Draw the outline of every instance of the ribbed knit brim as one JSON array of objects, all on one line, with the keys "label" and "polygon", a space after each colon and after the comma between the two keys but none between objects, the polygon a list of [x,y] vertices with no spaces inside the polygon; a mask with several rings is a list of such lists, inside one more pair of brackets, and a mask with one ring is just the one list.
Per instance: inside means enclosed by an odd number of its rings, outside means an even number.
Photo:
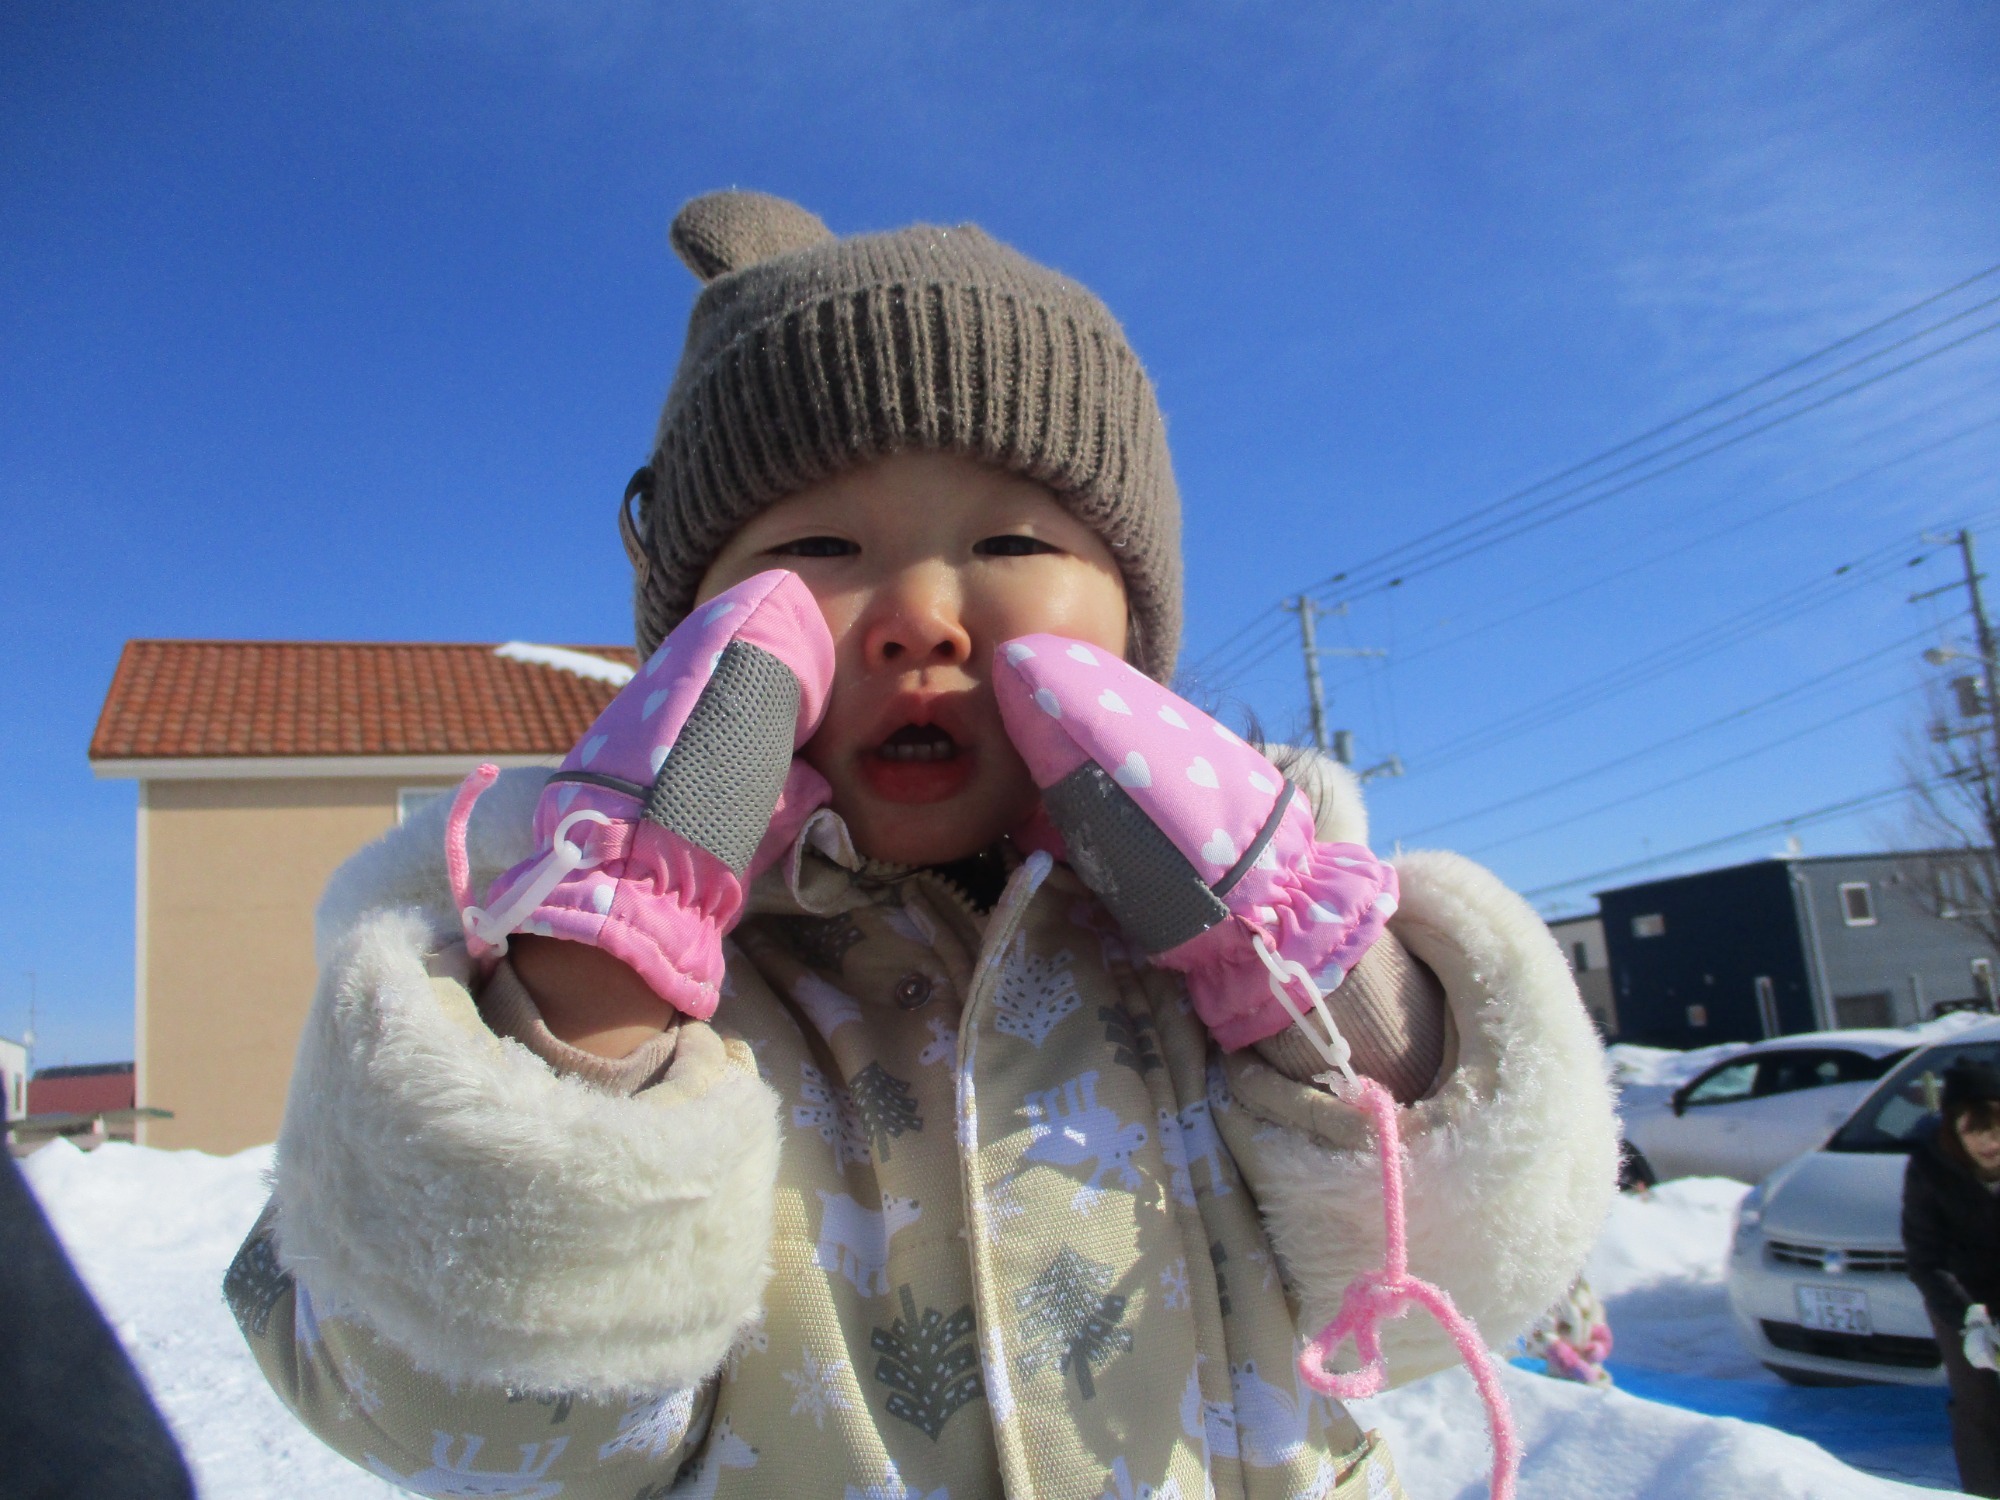
[{"label": "ribbed knit brim", "polygon": [[1135,630],[1134,661],[1158,681],[1170,677],[1182,626],[1179,507],[1158,406],[1149,379],[1108,310],[1092,293],[968,225],[836,238],[805,209],[764,195],[730,192],[693,200],[676,220],[671,239],[684,260],[707,282],[692,312],[685,349],[659,424],[649,485],[641,485],[624,530],[637,567],[635,610],[639,649],[647,655],[691,606],[698,583],[719,549],[752,516],[779,499],[858,464],[902,450],[958,452],[1042,483],[1107,543],[1123,574]]}]

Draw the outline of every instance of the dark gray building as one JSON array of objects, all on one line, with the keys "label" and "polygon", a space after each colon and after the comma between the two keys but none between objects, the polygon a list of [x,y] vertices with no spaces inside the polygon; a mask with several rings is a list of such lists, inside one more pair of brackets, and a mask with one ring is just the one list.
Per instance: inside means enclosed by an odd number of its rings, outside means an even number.
[{"label": "dark gray building", "polygon": [[1950,887],[1951,852],[1910,852],[1826,857],[1781,857],[1601,892],[1598,897],[1621,1041],[1684,1048],[1825,1029],[1906,1024],[1970,1004],[1993,1008],[1995,951],[1976,924],[1936,897],[1940,884]]}]

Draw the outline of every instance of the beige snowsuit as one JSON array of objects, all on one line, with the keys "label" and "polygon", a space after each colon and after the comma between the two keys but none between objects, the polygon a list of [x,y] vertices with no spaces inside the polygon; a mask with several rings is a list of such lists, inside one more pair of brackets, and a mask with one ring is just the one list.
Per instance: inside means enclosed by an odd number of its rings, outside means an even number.
[{"label": "beige snowsuit", "polygon": [[[321,911],[322,980],[293,1081],[272,1204],[229,1273],[230,1302],[272,1384],[317,1434],[357,1461],[424,1494],[646,1500],[670,1494],[877,1497],[1371,1497],[1398,1494],[1385,1449],[1295,1377],[1295,1353],[1382,1246],[1376,1163],[1359,1114],[1317,1088],[1211,1044],[1176,975],[1137,963],[1067,868],[1022,867],[989,917],[938,876],[859,860],[831,812],[818,816],[785,866],[762,880],[728,950],[730,989],[712,1025],[683,1025],[665,1071],[629,1095],[566,1076],[484,1023],[464,983],[435,810],[361,853],[335,879]],[[1547,1307],[1575,1275],[1613,1192],[1616,1141],[1600,1052],[1554,942],[1529,910],[1476,866],[1436,853],[1398,861],[1404,899],[1392,930],[1445,984],[1457,1053],[1433,1095],[1408,1111],[1412,1268],[1443,1283],[1497,1345]],[[539,773],[513,773],[480,804],[471,834],[479,882],[523,856]],[[1436,1327],[1412,1316],[1388,1330],[1393,1379],[1429,1373],[1455,1357]],[[1358,798],[1335,778],[1321,836],[1364,839]]]}]

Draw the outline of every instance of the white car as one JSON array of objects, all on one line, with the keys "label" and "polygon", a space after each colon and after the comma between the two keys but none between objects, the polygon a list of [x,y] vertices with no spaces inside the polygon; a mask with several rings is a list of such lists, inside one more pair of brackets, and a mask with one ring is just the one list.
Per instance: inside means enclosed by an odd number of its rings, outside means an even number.
[{"label": "white car", "polygon": [[1912,1050],[1912,1036],[1895,1030],[1849,1030],[1791,1036],[1758,1043],[1724,1057],[1677,1088],[1627,1085],[1620,1096],[1629,1174],[1644,1182],[1687,1176],[1722,1176],[1753,1184],[1793,1158],[1817,1146],[1840,1125],[1893,1065]]},{"label": "white car", "polygon": [[2000,1022],[1985,1022],[1910,1056],[1886,1077],[1825,1145],[1785,1165],[1746,1195],[1739,1208],[1728,1270],[1728,1295],[1740,1336],[1751,1353],[1783,1377],[1802,1384],[1860,1380],[1931,1385],[1944,1384],[1941,1360],[1920,1295],[1908,1279],[1900,1230],[1901,1192],[1907,1154],[1915,1142],[1936,1130],[1944,1069],[1967,1057],[2000,1064]]}]

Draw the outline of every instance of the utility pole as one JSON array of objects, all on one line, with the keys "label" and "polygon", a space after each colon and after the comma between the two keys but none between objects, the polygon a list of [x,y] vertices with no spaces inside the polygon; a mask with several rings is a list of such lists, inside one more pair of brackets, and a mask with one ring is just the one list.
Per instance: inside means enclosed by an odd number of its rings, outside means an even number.
[{"label": "utility pole", "polygon": [[[2000,887],[2000,741],[2000,661],[1996,661],[1995,634],[1984,604],[1971,530],[1962,527],[1953,534],[1923,537],[1931,545],[1956,545],[1964,571],[1962,580],[1910,596],[1913,603],[1964,586],[1973,627],[1979,673],[1976,686],[1971,677],[1954,680],[1961,716],[1972,721],[1983,715],[1986,722],[1955,729],[1942,716],[1931,732],[1941,747],[1939,760],[1944,776],[1972,792],[1966,784],[1976,780],[1977,842],[1966,849],[1970,867],[1965,873],[1973,888],[1975,925],[1994,947],[2000,950],[2000,926],[1995,925],[1996,895]],[[1967,658],[1967,653],[1942,644],[1923,653],[1925,660],[1936,667]],[[1968,764],[1949,747],[1952,740],[1962,737],[1978,742],[1991,739]],[[1960,904],[1954,882],[1933,892],[1941,907]]]},{"label": "utility pole", "polygon": [[[1996,661],[1996,638],[1984,606],[1972,535],[1967,529],[1947,535],[1924,535],[1925,542],[1957,546],[1962,560],[1964,579],[1909,596],[1912,604],[1964,586],[1967,592],[1969,612],[1972,618],[1980,673],[1978,688],[1983,700],[1975,714],[1965,700],[1971,679],[1960,679],[1961,714],[1968,718],[1984,716],[1993,742],[1993,761],[1982,777],[1989,785],[1988,806],[2000,805],[1992,786],[1993,777],[2000,772],[2000,696],[1996,696],[1996,675],[2000,673],[2000,661]],[[1933,665],[1942,666],[1955,659],[1963,660],[1967,654],[1948,647],[1927,649],[1923,657]],[[1942,730],[1941,739],[1977,735],[1977,730]]]},{"label": "utility pole", "polygon": [[[1324,690],[1319,664],[1321,656],[1353,658],[1380,658],[1389,655],[1383,648],[1326,648],[1317,644],[1316,625],[1319,616],[1344,616],[1349,609],[1346,603],[1331,607],[1320,605],[1309,596],[1302,594],[1284,602],[1283,607],[1299,616],[1301,645],[1305,669],[1313,744],[1322,754],[1331,752],[1341,765],[1353,764],[1353,735],[1347,730],[1328,733]],[[1369,774],[1401,774],[1400,762],[1393,756],[1381,767],[1376,768]],[[1392,771],[1386,768],[1393,762],[1397,768]]]},{"label": "utility pole", "polygon": [[1984,608],[1971,533],[1962,527],[1955,536],[1962,558],[1970,608],[1973,618],[1988,719],[1994,742],[1996,772],[2000,770],[2000,695],[1996,694],[1995,641],[1993,631]]},{"label": "utility pole", "polygon": [[[1298,615],[1309,702],[1310,724],[1315,748],[1324,754],[1330,750],[1326,722],[1323,684],[1319,667],[1320,650],[1316,638],[1316,620],[1321,613],[1335,613],[1321,607],[1307,595],[1302,594],[1284,603],[1284,607]],[[1343,734],[1341,762],[1345,765],[1351,758],[1351,740]]]}]

